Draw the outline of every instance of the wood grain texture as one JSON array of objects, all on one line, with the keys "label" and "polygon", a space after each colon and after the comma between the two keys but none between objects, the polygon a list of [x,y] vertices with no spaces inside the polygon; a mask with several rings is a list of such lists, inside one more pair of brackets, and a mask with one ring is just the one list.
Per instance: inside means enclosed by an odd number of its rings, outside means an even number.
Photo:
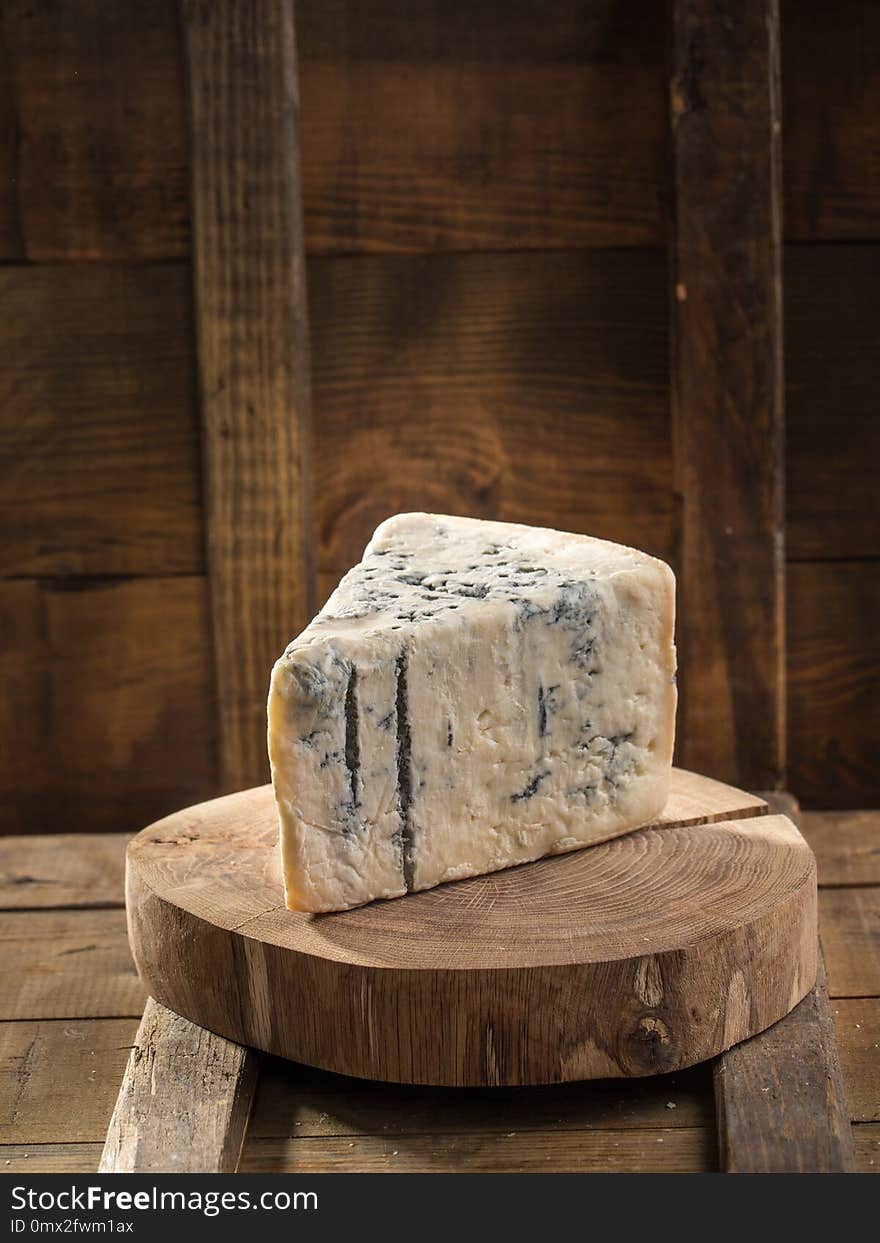
[{"label": "wood grain texture", "polygon": [[436,1088],[372,1082],[326,1072],[275,1058],[264,1060],[248,1140],[265,1139],[374,1135],[389,1136],[526,1133],[530,1132],[710,1127],[714,1124],[711,1073],[705,1065],[674,1074],[630,1081],[617,1079],[534,1087],[496,1088]]},{"label": "wood grain texture", "polygon": [[0,89],[0,124],[10,140],[0,145],[0,260],[27,258],[33,261],[113,259],[139,260],[184,257],[189,249],[185,98],[176,0],[154,0],[148,5],[107,4],[97,0],[49,0],[36,6],[23,0],[5,0],[0,21],[0,64],[5,63]]},{"label": "wood grain texture", "polygon": [[827,886],[848,885],[880,885],[880,811],[845,811],[841,812],[802,812],[799,826],[817,858],[819,884]]},{"label": "wood grain texture", "polygon": [[855,1122],[880,1122],[880,998],[862,999],[838,999],[832,1003],[832,1011],[847,1102],[851,1119]]},{"label": "wood grain texture", "polygon": [[439,9],[428,0],[398,1],[335,0],[297,5],[297,26],[301,51],[303,177],[307,243],[311,252],[466,251],[658,244],[662,239],[664,36],[662,8],[646,0],[626,4],[605,0],[585,6],[570,0],[514,6],[495,0],[475,6],[455,0]]},{"label": "wood grain texture", "polygon": [[853,1171],[855,1163],[849,1113],[841,1074],[823,966],[820,959],[819,979],[801,1003],[786,1017],[756,1038],[725,1052],[715,1067],[715,1089],[721,1169],[729,1173],[837,1173]]},{"label": "wood grain texture", "polygon": [[790,786],[804,804],[817,808],[834,804],[841,809],[880,806],[880,768],[876,762],[880,739],[880,713],[877,706],[877,689],[880,673],[880,560],[854,563],[790,563],[787,574]]},{"label": "wood grain texture", "polygon": [[195,275],[206,500],[205,510],[220,737],[221,788],[236,789],[264,779],[268,771],[265,742],[265,705],[268,671],[288,640],[307,623],[314,611],[308,343],[299,173],[298,106],[292,0],[260,0],[243,8],[233,0],[184,0],[183,15],[190,83]]},{"label": "wood grain texture", "polygon": [[795,241],[836,240],[877,238],[880,215],[880,83],[874,53],[880,39],[880,12],[873,0],[838,0],[832,5],[804,5],[797,0],[781,0],[784,68],[782,81],[786,135],[784,149],[785,235]]},{"label": "wood grain texture", "polygon": [[777,0],[676,0],[672,7],[672,79],[670,87],[673,175],[671,255],[673,449],[679,517],[679,638],[681,690],[678,718],[679,762],[690,768],[753,787],[780,788],[785,774],[783,483],[780,124]]},{"label": "wood grain texture", "polygon": [[259,1054],[203,1030],[165,1009],[151,998],[147,1003],[111,1119],[98,1171],[105,1173],[234,1173],[237,1166],[257,1082]]},{"label": "wood grain texture", "polygon": [[122,910],[78,910],[5,913],[0,918],[0,1020],[36,1020],[60,1018],[123,1017],[141,1015],[147,994],[135,971],[127,941],[125,916]]},{"label": "wood grain texture", "polygon": [[309,268],[314,344],[316,494],[322,600],[355,560],[379,521],[396,511],[427,510],[546,525],[617,540],[668,558],[673,552],[664,261],[661,253],[595,252],[552,255],[478,255],[312,261]]},{"label": "wood grain texture", "polygon": [[0,910],[69,908],[121,907],[124,903],[124,857],[128,836],[120,834],[46,834],[32,837],[12,836],[0,838]]},{"label": "wood grain texture", "polygon": [[122,1076],[128,1061],[138,1024],[136,1018],[86,1020],[73,1018],[53,1021],[23,1021],[0,1023],[0,1142],[16,1144],[78,1142],[104,1142]]},{"label": "wood grain texture", "polygon": [[820,891],[819,902],[820,931],[824,948],[831,998],[880,996],[880,887],[860,888],[853,887],[845,889],[827,889]]},{"label": "wood grain texture", "polygon": [[880,523],[877,516],[877,496],[880,485],[880,422],[876,417],[876,377],[872,363],[880,347],[880,245],[788,247],[785,257],[786,338],[786,548],[791,560],[880,557]]},{"label": "wood grain texture", "polygon": [[[191,809],[143,831],[127,848],[127,901],[132,952],[153,996],[194,1021],[237,1041],[317,1066],[370,1078],[413,1083],[502,1085],[664,1073],[700,1061],[776,1021],[804,995],[815,979],[815,867],[811,853],[787,819],[763,816],[698,826],[650,828],[580,852],[338,914],[315,918],[283,909],[273,799],[265,786]],[[700,783],[691,774],[677,774],[678,782]]]},{"label": "wood grain texture", "polygon": [[857,1168],[860,1173],[880,1173],[880,1124],[863,1124],[854,1126],[854,1141],[856,1153]]},{"label": "wood grain texture", "polygon": [[102,1143],[63,1143],[58,1144],[32,1145],[0,1145],[0,1160],[4,1174],[65,1173],[96,1173],[102,1150]]},{"label": "wood grain texture", "polygon": [[205,582],[202,578],[178,577],[161,579],[0,580],[0,672],[5,690],[0,703],[0,825],[5,832],[134,830],[149,817],[216,791],[215,740]]},{"label": "wood grain texture", "polygon": [[0,268],[0,301],[4,309],[0,338],[4,361],[0,376],[0,399],[5,416],[0,427],[0,573],[22,575],[170,574],[201,571],[204,567],[190,288],[185,268],[170,264],[145,266],[93,265]]},{"label": "wood grain texture", "polygon": [[252,1140],[246,1143],[239,1171],[246,1173],[266,1172],[463,1173],[709,1172],[717,1168],[713,1140],[710,1128],[642,1131],[585,1131],[490,1135],[466,1133],[446,1136],[376,1137],[273,1140]]}]

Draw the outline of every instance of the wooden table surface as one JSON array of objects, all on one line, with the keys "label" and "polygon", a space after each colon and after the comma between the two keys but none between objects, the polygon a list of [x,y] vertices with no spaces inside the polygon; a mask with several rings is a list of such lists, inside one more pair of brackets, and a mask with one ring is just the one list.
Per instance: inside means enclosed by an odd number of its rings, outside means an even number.
[{"label": "wooden table surface", "polygon": [[[246,1172],[406,1171],[593,1172],[711,1171],[717,1167],[712,1079],[709,1066],[655,1079],[582,1083],[549,1088],[469,1090],[415,1088],[366,1083],[267,1058],[240,1166]],[[103,835],[0,838],[0,1172],[95,1172],[111,1113],[146,998],[128,953],[122,892],[125,837]],[[860,1171],[880,1173],[880,812],[802,813],[801,825],[819,860],[821,928],[841,1061]]]}]

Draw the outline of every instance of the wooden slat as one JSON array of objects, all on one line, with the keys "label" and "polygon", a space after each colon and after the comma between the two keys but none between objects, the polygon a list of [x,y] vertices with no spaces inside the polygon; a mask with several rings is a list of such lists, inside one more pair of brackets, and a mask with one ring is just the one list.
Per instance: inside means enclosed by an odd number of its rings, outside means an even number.
[{"label": "wooden slat", "polygon": [[789,559],[880,557],[880,524],[877,517],[877,495],[880,488],[880,422],[876,417],[876,376],[873,360],[880,350],[880,245],[788,247],[785,258],[786,336],[786,542]]},{"label": "wooden slat", "polygon": [[860,808],[880,805],[880,767],[877,763],[878,733],[877,687],[880,665],[880,560],[860,563],[796,563],[787,567],[790,785],[805,805],[816,807]]},{"label": "wooden slat", "polygon": [[265,702],[268,671],[283,648],[312,615],[314,601],[311,502],[309,371],[297,129],[298,107],[292,0],[258,0],[244,7],[234,0],[184,0],[183,11],[191,95],[195,275],[206,492],[206,520],[220,732],[220,768],[223,787],[234,790],[266,779]]},{"label": "wooden slat", "polygon": [[136,1018],[89,1020],[73,1019],[50,1021],[20,1021],[0,1024],[0,1143],[31,1144],[74,1142],[104,1142],[119,1084],[129,1058],[138,1024]]},{"label": "wooden slat", "polygon": [[670,100],[673,163],[672,300],[673,361],[672,366],[673,438],[677,494],[680,498],[680,645],[682,698],[678,714],[679,762],[688,768],[751,787],[779,788],[785,771],[783,632],[782,455],[782,323],[780,262],[779,79],[777,0],[749,0],[733,8],[720,0],[675,0],[672,9],[673,74]]},{"label": "wooden slat", "polygon": [[550,0],[539,8],[484,0],[478,5],[437,7],[431,0],[415,0],[403,6],[393,0],[338,0],[297,4],[297,25],[302,57],[303,158],[306,234],[310,252],[479,250],[656,244],[662,241],[664,27],[662,7],[647,0],[595,0],[588,7],[573,0]]},{"label": "wooden slat", "polygon": [[259,1054],[197,1027],[150,999],[146,1006],[108,1130],[99,1170],[104,1173],[232,1173],[236,1170],[251,1108],[259,1067]]},{"label": "wooden slat", "polygon": [[315,260],[309,266],[314,343],[316,460],[321,598],[359,556],[375,525],[395,510],[426,509],[550,525],[632,543],[667,558],[673,552],[664,258],[660,252],[591,252],[555,254]]},{"label": "wooden slat", "polygon": [[820,890],[819,901],[820,929],[825,952],[830,993],[832,997],[880,997],[880,888],[854,888]]},{"label": "wooden slat", "polygon": [[119,906],[124,905],[124,857],[127,834],[47,834],[33,837],[12,836],[0,838],[0,910],[72,907],[81,908]]},{"label": "wooden slat", "polygon": [[804,812],[801,816],[801,830],[817,857],[819,885],[880,885],[880,811],[845,811],[841,812]]},{"label": "wooden slat", "polygon": [[838,999],[831,1004],[847,1101],[851,1119],[855,1122],[880,1122],[880,998],[862,999]]},{"label": "wooden slat", "polygon": [[122,910],[83,910],[68,912],[17,912],[0,915],[0,1020],[38,1020],[56,1018],[122,1017],[142,1014],[146,992],[137,977],[128,947],[125,914]]},{"label": "wooden slat", "polygon": [[95,1173],[97,1169],[102,1150],[101,1143],[70,1143],[64,1144],[29,1145],[0,1145],[0,1170],[3,1174],[72,1173]]},{"label": "wooden slat", "polygon": [[799,241],[878,238],[880,215],[880,79],[873,50],[880,44],[880,10],[873,0],[835,0],[834,4],[804,6],[799,0],[781,0],[784,59],[783,90],[786,133],[784,148],[785,215],[786,236]]},{"label": "wooden slat", "polygon": [[880,1123],[858,1125],[854,1127],[854,1138],[858,1172],[867,1173],[880,1173]]},{"label": "wooden slat", "polygon": [[822,1173],[851,1171],[854,1165],[851,1129],[839,1063],[822,962],[816,988],[785,1018],[757,1037],[728,1050],[716,1063],[715,1080],[719,1151],[722,1169],[730,1173]]},{"label": "wooden slat", "polygon": [[[836,1043],[823,958],[820,951],[818,979],[814,988],[790,1014],[760,1035],[729,1050],[713,1063],[719,1149],[722,1168],[728,1172],[828,1172],[852,1170],[854,1162],[850,1121]],[[797,824],[801,820],[797,800],[787,791],[766,793],[772,813],[785,814]]]},{"label": "wooden slat", "polygon": [[158,574],[196,572],[203,569],[197,425],[192,354],[191,294],[186,270],[179,265],[91,265],[0,268],[0,348],[4,360],[0,376],[0,400],[4,413],[0,435],[0,575]]},{"label": "wooden slat", "polygon": [[705,1066],[677,1074],[632,1081],[599,1081],[519,1089],[437,1089],[362,1081],[271,1058],[265,1061],[249,1133],[251,1139],[333,1136],[500,1133],[538,1131],[618,1130],[712,1126],[713,1112],[710,1074]]},{"label": "wooden slat", "polygon": [[37,5],[21,0],[5,0],[0,23],[0,62],[6,61],[0,81],[0,126],[6,115],[9,140],[0,144],[0,260],[26,257],[31,260],[148,259],[184,256],[188,250],[188,199],[184,95],[176,0],[154,0],[148,5],[105,4],[97,0],[51,0]]},{"label": "wooden slat", "polygon": [[171,810],[209,796],[216,789],[214,720],[205,583],[201,578],[0,581],[0,678],[5,689],[0,704],[0,831],[19,833],[54,831],[133,831]]},{"label": "wooden slat", "polygon": [[240,1172],[330,1173],[335,1172],[389,1173],[417,1172],[448,1173],[708,1172],[717,1168],[712,1133],[709,1128],[683,1128],[670,1130],[620,1131],[532,1132],[495,1135],[478,1134],[393,1136],[383,1137],[247,1140],[242,1155]]}]

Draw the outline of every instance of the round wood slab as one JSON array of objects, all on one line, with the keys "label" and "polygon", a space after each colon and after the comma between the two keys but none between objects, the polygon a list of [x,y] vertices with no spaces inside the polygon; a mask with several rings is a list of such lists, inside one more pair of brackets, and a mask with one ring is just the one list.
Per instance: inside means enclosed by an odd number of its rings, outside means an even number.
[{"label": "round wood slab", "polygon": [[761,799],[676,769],[670,801],[659,824],[587,849],[337,914],[307,915],[284,909],[271,786],[249,790],[179,812],[141,832],[127,848],[127,901],[130,939],[137,966],[152,995],[177,1013],[217,1033],[275,1054],[345,1074],[400,1082],[454,1085],[524,1084],[669,1072],[712,1056],[778,1021],[804,996],[816,980],[816,863],[804,840],[786,817],[767,815]]}]

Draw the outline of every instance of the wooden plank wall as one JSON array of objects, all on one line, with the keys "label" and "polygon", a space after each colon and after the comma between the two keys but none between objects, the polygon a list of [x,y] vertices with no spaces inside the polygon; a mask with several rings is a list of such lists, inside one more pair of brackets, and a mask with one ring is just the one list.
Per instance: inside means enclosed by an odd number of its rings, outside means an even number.
[{"label": "wooden plank wall", "polygon": [[[411,0],[298,0],[303,172],[313,361],[318,594],[322,600],[379,519],[397,508],[425,507],[544,522],[634,543],[670,558],[675,548],[669,397],[665,12],[651,0],[548,0],[544,4]],[[128,829],[219,788],[218,737],[206,571],[192,295],[186,79],[178,0],[136,6],[87,0],[7,1],[0,17],[0,659],[5,691],[0,709],[0,832]],[[880,9],[869,0],[807,5],[782,2],[787,463],[788,782],[806,807],[880,804],[874,686],[880,661],[880,527],[876,514],[880,433],[874,411],[873,359],[880,344],[880,81],[868,51],[880,42]]]}]

